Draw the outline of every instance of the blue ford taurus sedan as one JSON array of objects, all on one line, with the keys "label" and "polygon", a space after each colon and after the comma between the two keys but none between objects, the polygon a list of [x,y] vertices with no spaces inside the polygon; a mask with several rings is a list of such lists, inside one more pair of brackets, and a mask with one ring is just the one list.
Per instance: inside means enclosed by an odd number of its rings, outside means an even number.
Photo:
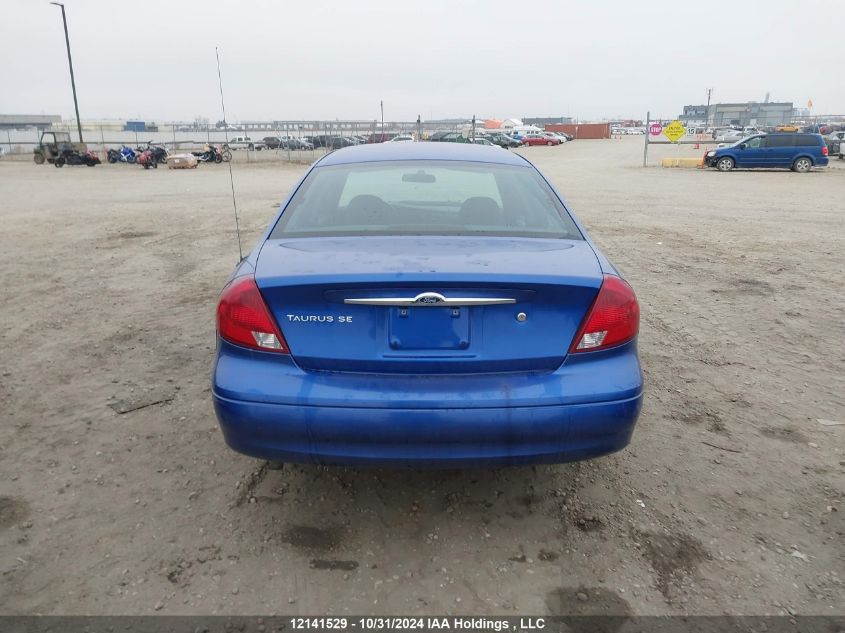
[{"label": "blue ford taurus sedan", "polygon": [[528,160],[500,149],[467,144],[397,143],[344,148],[319,160],[299,182],[251,254],[240,263],[221,294],[217,311],[218,346],[213,374],[213,401],[228,446],[245,454],[281,462],[446,467],[491,466],[563,462],[605,455],[628,445],[641,407],[643,384],[636,346],[640,312],[635,294],[570,213],[559,195]]}]

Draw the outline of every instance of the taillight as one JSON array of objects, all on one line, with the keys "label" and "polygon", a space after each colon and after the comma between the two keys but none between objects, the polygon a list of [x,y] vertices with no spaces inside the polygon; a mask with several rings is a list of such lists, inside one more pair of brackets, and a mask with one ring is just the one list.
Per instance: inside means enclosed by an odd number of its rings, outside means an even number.
[{"label": "taillight", "polygon": [[224,290],[219,301],[217,311],[217,329],[222,338],[232,343],[254,349],[285,353],[290,353],[286,342],[274,321],[253,278],[249,277],[242,277],[232,281]]},{"label": "taillight", "polygon": [[633,290],[625,281],[614,275],[605,274],[601,288],[589,311],[570,348],[570,353],[593,351],[621,344],[630,341],[637,335],[639,326],[639,306]]},{"label": "taillight", "polygon": [[829,150],[826,144],[822,148],[822,152],[823,156],[828,156],[829,154]]}]

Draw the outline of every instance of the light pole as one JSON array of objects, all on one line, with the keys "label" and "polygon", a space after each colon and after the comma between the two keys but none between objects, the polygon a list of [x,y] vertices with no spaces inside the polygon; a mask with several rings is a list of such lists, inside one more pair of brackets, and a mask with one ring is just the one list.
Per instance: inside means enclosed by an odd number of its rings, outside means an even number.
[{"label": "light pole", "polygon": [[69,67],[71,80],[74,104],[78,131],[79,141],[81,144],[83,141],[81,123],[78,106],[75,83],[69,39],[66,17],[65,8],[64,4],[56,2],[50,2],[50,4],[61,7],[66,44]]}]

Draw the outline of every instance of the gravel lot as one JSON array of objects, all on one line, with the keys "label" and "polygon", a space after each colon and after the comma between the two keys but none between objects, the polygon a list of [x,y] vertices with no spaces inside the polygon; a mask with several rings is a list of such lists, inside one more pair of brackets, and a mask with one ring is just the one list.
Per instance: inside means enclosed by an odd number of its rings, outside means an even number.
[{"label": "gravel lot", "polygon": [[[648,385],[644,409],[631,447],[621,453],[583,464],[489,471],[433,472],[366,470],[293,466],[280,471],[226,449],[213,415],[209,391],[215,297],[237,259],[227,167],[204,165],[189,172],[119,166],[59,168],[0,160],[0,259],[3,275],[0,317],[0,612],[21,614],[264,613],[427,613],[842,614],[845,610],[845,502],[845,368],[843,196],[845,177],[842,160],[811,174],[642,169],[642,137],[524,149],[565,194],[578,215],[636,288],[642,305],[641,352]],[[275,161],[269,152],[257,162],[233,164],[245,242],[250,246],[304,167]],[[650,159],[685,150],[652,147]]]}]

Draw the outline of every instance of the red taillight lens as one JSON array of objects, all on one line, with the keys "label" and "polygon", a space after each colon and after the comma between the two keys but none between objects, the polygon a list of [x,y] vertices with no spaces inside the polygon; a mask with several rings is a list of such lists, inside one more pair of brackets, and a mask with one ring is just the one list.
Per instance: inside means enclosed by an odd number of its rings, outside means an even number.
[{"label": "red taillight lens", "polygon": [[829,151],[827,145],[823,145],[822,150],[823,156],[827,156],[829,155]]},{"label": "red taillight lens", "polygon": [[249,277],[242,277],[232,281],[223,291],[217,309],[217,328],[220,336],[231,343],[259,350],[285,353],[289,353],[289,349],[279,329],[276,325],[253,278]]},{"label": "red taillight lens", "polygon": [[605,275],[600,289],[583,324],[576,335],[570,348],[570,353],[593,351],[621,344],[631,340],[637,335],[639,327],[639,306],[633,290],[625,281],[614,275]]}]

